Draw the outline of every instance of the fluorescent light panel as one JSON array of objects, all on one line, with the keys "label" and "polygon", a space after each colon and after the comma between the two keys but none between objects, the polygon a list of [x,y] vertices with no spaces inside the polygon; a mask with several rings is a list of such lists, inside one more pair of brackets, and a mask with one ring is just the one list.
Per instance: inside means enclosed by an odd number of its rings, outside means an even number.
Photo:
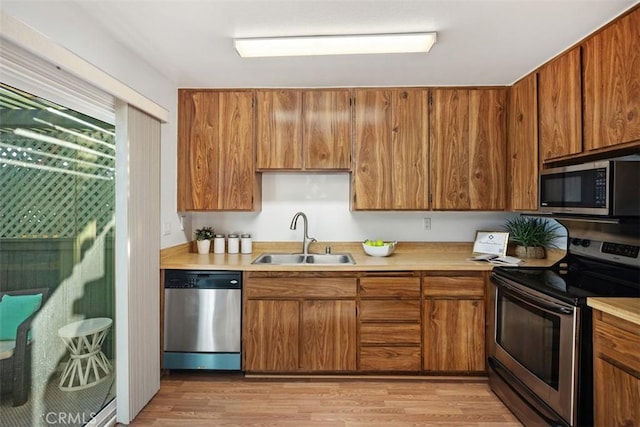
[{"label": "fluorescent light panel", "polygon": [[360,54],[403,53],[428,52],[436,41],[436,32],[429,33],[377,34],[367,35],[347,35],[325,36],[291,37],[237,39],[234,41],[236,49],[241,57],[255,57],[325,55]]}]

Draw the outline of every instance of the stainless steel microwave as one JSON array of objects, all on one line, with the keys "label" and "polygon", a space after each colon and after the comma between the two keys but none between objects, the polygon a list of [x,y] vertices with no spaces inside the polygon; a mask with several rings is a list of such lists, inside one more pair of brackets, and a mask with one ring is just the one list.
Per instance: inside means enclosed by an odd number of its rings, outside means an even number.
[{"label": "stainless steel microwave", "polygon": [[630,216],[640,216],[640,161],[618,159],[593,162],[582,164],[548,169],[541,171],[539,185],[539,208],[541,212],[619,217]]}]

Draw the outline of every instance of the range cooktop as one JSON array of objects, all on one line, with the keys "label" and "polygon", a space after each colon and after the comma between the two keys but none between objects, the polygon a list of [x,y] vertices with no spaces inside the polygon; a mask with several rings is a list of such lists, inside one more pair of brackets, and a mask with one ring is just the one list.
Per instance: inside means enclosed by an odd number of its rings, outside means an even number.
[{"label": "range cooktop", "polygon": [[526,268],[498,267],[493,269],[496,274],[513,280],[526,286],[574,305],[585,305],[587,297],[640,297],[640,257],[640,247],[636,246],[602,241],[594,241],[583,239],[571,239],[570,243],[569,254],[551,268]]}]

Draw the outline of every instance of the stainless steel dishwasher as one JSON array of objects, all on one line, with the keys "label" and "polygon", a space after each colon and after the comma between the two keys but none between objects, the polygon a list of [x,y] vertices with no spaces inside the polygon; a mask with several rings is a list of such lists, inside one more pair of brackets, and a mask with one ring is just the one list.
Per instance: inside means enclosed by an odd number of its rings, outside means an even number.
[{"label": "stainless steel dishwasher", "polygon": [[230,271],[209,271],[165,270],[164,322],[164,367],[168,369],[192,369],[241,370],[241,307],[242,273]]}]

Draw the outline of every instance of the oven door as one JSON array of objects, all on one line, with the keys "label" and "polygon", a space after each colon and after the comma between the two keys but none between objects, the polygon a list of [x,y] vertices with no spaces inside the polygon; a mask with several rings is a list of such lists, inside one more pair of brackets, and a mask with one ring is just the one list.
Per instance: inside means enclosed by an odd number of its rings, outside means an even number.
[{"label": "oven door", "polygon": [[490,324],[492,336],[489,343],[489,353],[515,378],[567,422],[573,426],[577,415],[577,388],[578,338],[580,308],[562,302],[522,285],[494,274],[491,282],[495,285],[490,287]]}]

